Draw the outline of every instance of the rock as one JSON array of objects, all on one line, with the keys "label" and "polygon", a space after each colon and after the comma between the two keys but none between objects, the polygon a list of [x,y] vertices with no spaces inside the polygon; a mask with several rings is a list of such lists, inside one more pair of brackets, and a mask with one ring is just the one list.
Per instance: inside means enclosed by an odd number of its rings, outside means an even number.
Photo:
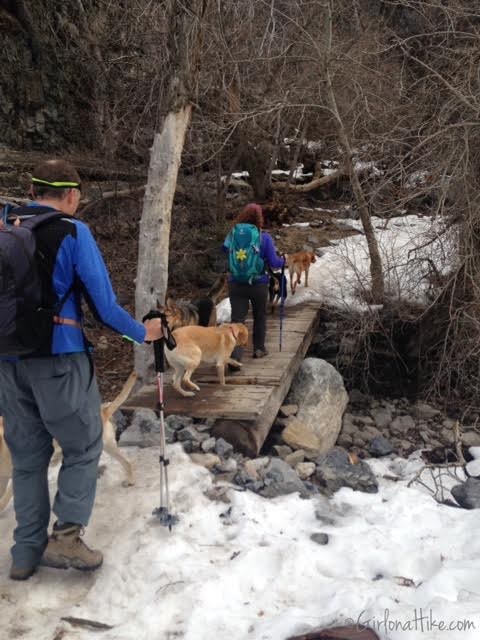
[{"label": "rock", "polygon": [[226,458],[230,457],[233,453],[233,446],[222,438],[216,439],[215,448],[216,453],[222,457],[222,458]]},{"label": "rock", "polygon": [[[131,424],[120,436],[120,446],[131,446],[148,447],[159,445],[160,422],[155,412],[152,410],[144,408],[139,408],[133,412]],[[174,433],[165,425],[166,440],[168,444],[174,441]]]},{"label": "rock", "polygon": [[374,422],[372,418],[369,416],[356,415],[355,417],[354,415],[354,421],[359,425],[373,426]]},{"label": "rock", "polygon": [[468,478],[466,482],[454,486],[450,491],[459,505],[467,509],[471,509],[480,508],[480,479],[474,478]]},{"label": "rock", "polygon": [[358,430],[354,422],[354,416],[351,414],[346,412],[343,416],[342,421],[342,426],[341,433],[347,435],[353,436]]},{"label": "rock", "polygon": [[220,464],[217,463],[216,470],[221,473],[236,473],[238,465],[236,460],[232,456],[224,460],[220,460]]},{"label": "rock", "polygon": [[318,457],[316,461],[317,468],[315,473],[315,477],[328,495],[332,494],[339,489],[344,486],[369,493],[376,493],[378,490],[378,485],[375,477],[367,463],[361,461],[356,464],[352,464],[348,452],[339,447],[334,447],[328,452]]},{"label": "rock", "polygon": [[442,426],[447,429],[451,430],[453,432],[454,426],[455,428],[456,421],[449,418],[447,418],[442,421]]},{"label": "rock", "polygon": [[360,430],[359,432],[363,439],[367,441],[367,442],[377,437],[383,436],[379,429],[373,426],[366,426],[366,427]]},{"label": "rock", "polygon": [[313,533],[310,537],[311,540],[316,543],[320,545],[327,545],[329,541],[329,537],[328,534],[319,532],[320,533]]},{"label": "rock", "polygon": [[253,480],[254,481],[260,480],[260,477],[257,466],[255,465],[253,460],[246,460],[244,464],[244,470],[248,477],[248,478]]},{"label": "rock", "polygon": [[416,402],[414,406],[414,414],[417,418],[422,419],[430,419],[442,413],[437,409],[433,408],[433,407],[426,403],[420,402]]},{"label": "rock", "polygon": [[191,417],[176,415],[169,415],[165,420],[165,424],[169,426],[172,430],[178,431],[193,425],[193,420]]},{"label": "rock", "polygon": [[292,449],[290,446],[284,445],[274,445],[272,448],[276,455],[282,459],[284,459],[289,455],[292,453]]},{"label": "rock", "polygon": [[213,418],[208,418],[203,421],[195,424],[195,428],[200,432],[206,432],[211,430],[215,423],[215,419]]},{"label": "rock", "polygon": [[281,417],[287,418],[291,416],[296,414],[298,410],[298,405],[296,404],[288,404],[280,407],[279,413]]},{"label": "rock", "polygon": [[192,426],[186,426],[176,432],[177,436],[177,440],[181,442],[190,441],[200,444],[208,439],[208,434],[200,433]]},{"label": "rock", "polygon": [[472,460],[466,464],[465,469],[468,474],[473,477],[480,477],[480,459],[476,459]]},{"label": "rock", "polygon": [[201,451],[200,450],[200,443],[193,440],[186,440],[181,443],[183,449],[185,453],[190,454]]},{"label": "rock", "polygon": [[338,438],[336,443],[337,445],[347,449],[353,445],[353,437],[350,435],[341,433]]},{"label": "rock", "polygon": [[415,428],[415,422],[412,417],[408,415],[402,416],[397,416],[392,422],[390,427],[392,432],[402,435],[406,433],[409,430]]},{"label": "rock", "polygon": [[[341,376],[332,365],[323,360],[315,358],[306,358],[303,362],[293,381],[289,395],[289,402],[299,404],[296,419],[307,427],[317,436],[318,442],[317,449],[318,453],[326,452],[335,444],[342,425],[342,417],[348,401],[348,396]],[[290,417],[287,430],[290,426],[290,422],[296,418]],[[303,445],[295,447],[306,449]]]},{"label": "rock", "polygon": [[118,436],[128,427],[128,418],[126,414],[121,410],[117,409],[112,416],[112,420],[115,425]]},{"label": "rock", "polygon": [[221,460],[219,456],[211,453],[193,453],[189,456],[193,462],[202,466],[210,470],[212,469],[221,463]]},{"label": "rock", "polygon": [[412,443],[406,440],[403,439],[399,441],[397,445],[397,449],[400,449],[406,452],[410,451],[412,448]]},{"label": "rock", "polygon": [[301,480],[306,480],[314,474],[316,468],[314,462],[300,462],[295,466],[295,470],[297,474]]},{"label": "rock", "polygon": [[463,433],[461,437],[462,443],[467,447],[473,447],[480,446],[480,434],[476,432],[472,431],[468,431],[470,432]]},{"label": "rock", "polygon": [[392,421],[392,411],[384,408],[371,409],[371,414],[376,425],[378,429],[382,430],[388,428]]},{"label": "rock", "polygon": [[440,434],[445,443],[449,445],[454,444],[455,440],[455,438],[454,434],[452,430],[447,428],[442,428]]},{"label": "rock", "polygon": [[390,441],[383,436],[377,436],[371,440],[368,446],[368,450],[370,454],[374,457],[380,457],[388,455],[394,452],[394,449]]},{"label": "rock", "polygon": [[360,433],[358,433],[354,435],[353,440],[353,444],[355,447],[362,448],[366,446],[366,440],[362,437]]},{"label": "rock", "polygon": [[305,424],[295,417],[289,417],[287,426],[282,432],[282,438],[291,448],[290,453],[292,449],[300,449],[317,456],[320,448],[320,443],[319,439],[310,426]]},{"label": "rock", "polygon": [[352,389],[349,394],[349,402],[353,404],[361,405],[365,405],[368,404],[368,396],[364,394],[360,391],[357,389]]},{"label": "rock", "polygon": [[207,453],[212,451],[215,447],[215,445],[216,441],[214,437],[209,437],[203,441],[200,446],[203,452]]},{"label": "rock", "polygon": [[302,497],[308,497],[308,492],[303,483],[293,469],[289,465],[279,458],[272,458],[263,473],[264,487],[259,492],[262,496],[271,498],[296,492],[299,492]]},{"label": "rock", "polygon": [[305,451],[301,449],[298,450],[293,452],[286,456],[284,459],[286,463],[293,467],[296,467],[296,465],[303,462],[305,457]]}]

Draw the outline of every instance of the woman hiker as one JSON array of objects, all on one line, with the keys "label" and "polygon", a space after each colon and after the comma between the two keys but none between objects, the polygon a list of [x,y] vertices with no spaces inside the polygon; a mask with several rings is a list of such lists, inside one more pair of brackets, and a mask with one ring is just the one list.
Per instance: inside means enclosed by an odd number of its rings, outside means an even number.
[{"label": "woman hiker", "polygon": [[[268,355],[265,345],[266,329],[266,310],[268,291],[269,276],[267,272],[267,266],[274,270],[285,266],[285,258],[277,255],[273,240],[269,234],[262,230],[264,223],[262,208],[259,204],[249,204],[237,215],[232,228],[224,241],[223,250],[228,253],[230,274],[229,281],[229,297],[231,305],[231,322],[245,323],[251,301],[253,312],[253,358],[261,358]],[[242,361],[243,347],[236,347],[232,354],[232,358],[238,361]],[[229,365],[229,370],[235,370],[235,366]]]}]

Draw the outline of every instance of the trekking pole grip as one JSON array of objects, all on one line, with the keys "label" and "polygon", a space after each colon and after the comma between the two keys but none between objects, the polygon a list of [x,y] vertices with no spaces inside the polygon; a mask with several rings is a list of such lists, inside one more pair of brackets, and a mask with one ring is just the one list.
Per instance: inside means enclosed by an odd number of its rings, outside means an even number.
[{"label": "trekking pole grip", "polygon": [[165,357],[164,352],[165,342],[170,351],[176,347],[176,342],[169,327],[165,314],[163,312],[153,309],[143,317],[142,322],[144,322],[151,319],[160,318],[163,328],[164,334],[160,339],[153,341],[155,364],[155,372],[165,372]]}]

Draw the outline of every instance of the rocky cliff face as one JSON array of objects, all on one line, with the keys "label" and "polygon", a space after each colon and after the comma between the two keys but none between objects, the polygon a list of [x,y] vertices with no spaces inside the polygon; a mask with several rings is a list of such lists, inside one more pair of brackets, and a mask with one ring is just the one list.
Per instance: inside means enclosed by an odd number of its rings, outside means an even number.
[{"label": "rocky cliff face", "polygon": [[0,51],[0,121],[1,143],[14,147],[28,149],[56,149],[73,144],[84,144],[89,142],[88,131],[92,130],[88,101],[89,82],[88,69],[82,68],[75,58],[75,48],[69,42],[68,31],[62,18],[60,3],[50,2],[10,2],[3,0],[0,4],[0,35],[3,45]]}]

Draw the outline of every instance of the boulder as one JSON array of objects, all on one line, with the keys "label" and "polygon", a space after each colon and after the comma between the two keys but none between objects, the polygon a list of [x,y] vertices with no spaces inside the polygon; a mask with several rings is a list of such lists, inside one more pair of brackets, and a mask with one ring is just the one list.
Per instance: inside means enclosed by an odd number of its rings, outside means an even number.
[{"label": "boulder", "polygon": [[296,492],[299,492],[302,497],[306,497],[309,495],[307,489],[294,470],[285,462],[278,458],[272,458],[263,473],[264,487],[259,492],[263,497],[271,498]]},{"label": "boulder", "polygon": [[[288,423],[282,434],[282,438],[291,449],[298,450],[300,449],[309,454],[318,455],[320,448],[320,441],[316,434],[311,426],[307,425],[295,417],[288,418]],[[287,456],[279,456],[283,458]]]},{"label": "boulder", "polygon": [[327,495],[331,495],[342,487],[349,487],[355,490],[363,491],[369,493],[376,493],[378,490],[378,484],[374,475],[367,463],[360,461],[353,465],[348,452],[340,447],[334,447],[329,452],[318,457],[316,461],[317,468],[315,474],[316,479]]},{"label": "boulder", "polygon": [[394,452],[394,448],[392,444],[386,438],[382,436],[378,436],[371,440],[368,446],[368,450],[370,454],[374,457],[380,457],[388,455]]},{"label": "boulder", "polygon": [[[297,420],[308,428],[316,437],[318,445],[312,437],[310,446],[314,446],[318,453],[325,453],[334,445],[342,427],[342,417],[348,402],[348,396],[341,376],[332,365],[323,360],[315,358],[306,358],[303,362],[293,381],[289,395],[289,402],[298,405]],[[294,418],[290,418],[288,428]],[[303,446],[296,446],[296,448],[306,448]]]},{"label": "boulder", "polygon": [[467,509],[471,509],[480,508],[480,479],[475,478],[468,478],[466,482],[454,486],[451,490],[453,496],[459,505]]}]

